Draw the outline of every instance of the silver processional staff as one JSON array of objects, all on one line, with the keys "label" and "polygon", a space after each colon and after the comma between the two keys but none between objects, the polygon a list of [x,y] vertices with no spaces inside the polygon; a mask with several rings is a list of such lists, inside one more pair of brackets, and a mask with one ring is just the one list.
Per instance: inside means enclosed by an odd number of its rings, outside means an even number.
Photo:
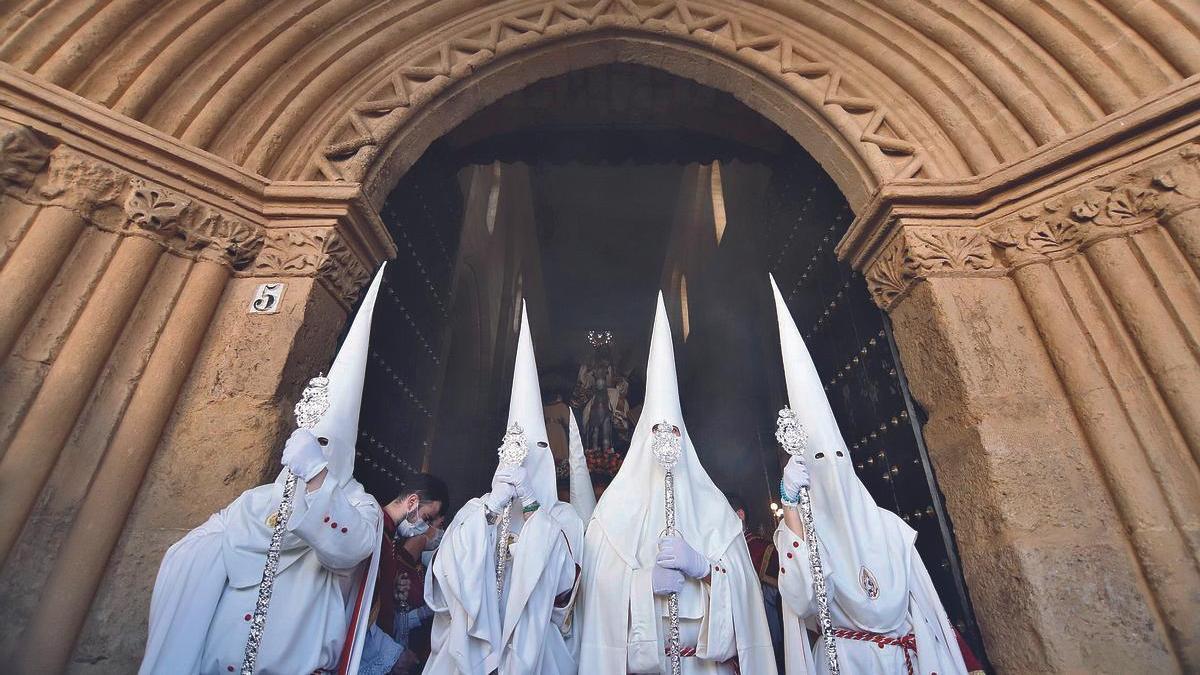
[{"label": "silver processional staff", "polygon": [[[808,486],[802,486],[799,491],[797,502],[805,532],[805,538],[808,545],[810,568],[817,605],[820,630],[825,642],[828,671],[831,675],[839,675],[840,671],[824,573],[818,545]],[[808,437],[795,412],[787,406],[778,412],[776,439],[789,455],[803,459],[807,447]],[[789,495],[781,495],[781,499],[787,503]]]},{"label": "silver processional staff", "polygon": [[[674,536],[678,534],[676,530],[674,481],[673,470],[681,454],[681,442],[679,429],[666,420],[654,424],[651,451],[665,471],[665,536]],[[670,659],[672,675],[681,675],[681,653],[682,649],[680,633],[678,593],[670,593],[667,598],[668,606],[669,631],[667,648]]]},{"label": "silver processional staff", "polygon": [[[523,465],[528,453],[528,442],[522,427],[515,421],[506,431],[498,452],[500,465],[514,467]],[[508,500],[504,507],[498,529],[496,559],[496,579],[497,595],[502,598],[506,565],[510,546],[511,514],[512,500]]]},{"label": "silver processional staff", "polygon": [[[261,581],[251,623],[242,666],[240,671],[241,675],[253,675],[260,646],[279,562],[283,537],[292,511],[298,476],[289,469],[285,469],[286,475],[281,502],[278,511],[267,521],[273,526]],[[322,375],[310,380],[294,410],[297,426],[306,429],[313,429],[330,406],[329,391],[329,379]]]}]

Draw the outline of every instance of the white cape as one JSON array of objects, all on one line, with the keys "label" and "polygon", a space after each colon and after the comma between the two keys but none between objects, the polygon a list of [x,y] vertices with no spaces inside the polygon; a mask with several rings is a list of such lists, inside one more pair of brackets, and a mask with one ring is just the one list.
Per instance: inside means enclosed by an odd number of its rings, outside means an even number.
[{"label": "white cape", "polygon": [[664,639],[667,601],[653,594],[651,578],[665,521],[665,473],[651,451],[653,425],[663,420],[680,429],[680,456],[673,469],[676,525],[681,537],[713,566],[709,582],[687,579],[679,599],[682,646],[695,648],[695,656],[683,658],[683,673],[733,673],[732,658],[737,657],[741,672],[768,675],[777,671],[758,577],[749,556],[740,521],[702,466],[685,427],[679,402],[671,332],[660,293],[648,359],[646,399],[627,457],[596,507],[587,529],[580,623],[582,630],[580,673],[602,675],[625,672],[669,672]]},{"label": "white cape", "polygon": [[[834,627],[898,638],[913,634],[916,639],[915,672],[954,675],[966,672],[956,638],[914,546],[916,532],[892,512],[879,508],[857,475],[814,364],[782,296],[772,278],[789,404],[808,437],[804,461],[811,474],[810,498]],[[780,557],[779,589],[783,600],[788,671],[796,673],[824,673],[827,668],[822,640],[812,657],[800,618],[816,616],[806,544],[781,522],[774,538]],[[840,637],[836,643],[842,673],[907,673],[903,647]]]},{"label": "white cape", "polygon": [[496,591],[496,546],[498,525],[487,524],[485,508],[479,499],[473,499],[462,508],[448,528],[431,565],[425,593],[426,604],[435,612],[431,641],[434,650],[423,672],[438,675],[471,675],[496,671],[504,675],[575,673],[577,665],[577,645],[571,620],[578,579],[583,534],[581,522],[571,505],[560,502],[538,510],[519,526],[517,543],[512,544],[503,600]]},{"label": "white cape", "polygon": [[[808,558],[808,545],[781,523],[774,537],[780,556],[779,590],[782,596],[787,668],[788,674],[827,675],[828,671],[823,638],[818,637],[815,645],[811,645],[806,627],[819,635],[819,628],[815,619],[817,610]],[[909,654],[916,674],[965,675],[966,671],[956,637],[926,570],[914,549],[910,549],[908,556],[896,562],[909,568],[907,602],[903,623],[883,633],[895,638],[911,633],[916,637],[916,655]],[[907,672],[902,649],[891,646],[881,649],[873,643],[859,640],[836,639],[841,673],[902,675]],[[846,576],[845,571],[825,567],[827,594],[830,601],[831,617],[835,626],[860,630],[871,630],[857,624],[842,607],[843,595],[848,589],[855,596],[860,585],[856,575]],[[823,560],[828,560],[828,552],[820,545]]]},{"label": "white cape", "polygon": [[[285,539],[256,669],[259,674],[313,673],[316,669],[355,673],[369,619],[382,533],[382,514],[376,502],[354,480],[341,487],[328,478],[319,490],[297,496]],[[147,645],[140,674],[222,673],[239,672],[260,581],[270,529],[264,519],[276,510],[283,489],[280,482],[251,489],[172,546],[164,556],[153,592]]]},{"label": "white cape", "polygon": [[[667,604],[664,597],[654,596],[651,583],[652,566],[636,569],[629,567],[608,540],[604,530],[594,520],[587,530],[583,593],[579,621],[583,631],[579,671],[580,675],[619,673],[670,673],[670,668],[666,655]],[[724,554],[716,559],[709,584],[687,579],[679,600],[682,644],[696,647],[695,657],[683,658],[683,674],[694,675],[736,672],[732,661],[736,656],[740,673],[773,674],[777,668],[762,600],[760,583],[742,537],[731,542]]]},{"label": "white cape", "polygon": [[520,424],[527,438],[528,453],[523,463],[531,491],[541,507],[523,518],[520,500],[513,500],[512,531],[518,538],[510,547],[510,560],[505,572],[503,596],[498,598],[496,583],[496,550],[498,524],[488,524],[483,501],[474,498],[464,506],[447,529],[430,569],[425,590],[425,602],[435,613],[431,639],[433,650],[424,672],[439,675],[473,675],[497,670],[503,675],[522,675],[570,673],[576,670],[577,649],[571,621],[582,553],[583,524],[573,506],[558,501],[553,459],[545,428],[539,383],[527,315],[523,306],[507,424]]}]

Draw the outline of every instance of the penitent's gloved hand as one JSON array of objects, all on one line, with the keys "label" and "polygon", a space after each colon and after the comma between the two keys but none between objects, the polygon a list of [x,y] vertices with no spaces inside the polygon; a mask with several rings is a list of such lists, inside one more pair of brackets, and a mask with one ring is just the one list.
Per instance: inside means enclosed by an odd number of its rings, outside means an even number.
[{"label": "penitent's gloved hand", "polygon": [[657,565],[665,568],[677,570],[686,576],[695,579],[701,579],[708,576],[710,572],[710,564],[704,556],[690,546],[680,536],[668,536],[660,539],[659,546],[659,553],[656,560]]},{"label": "penitent's gloved hand", "polygon": [[785,466],[783,474],[783,486],[789,498],[793,498],[799,495],[801,488],[810,486],[810,476],[806,465],[802,459],[797,456],[793,456]]},{"label": "penitent's gloved hand", "polygon": [[515,478],[513,474],[513,467],[502,466],[497,469],[492,480],[491,491],[481,498],[487,509],[493,513],[500,513],[516,496]]},{"label": "penitent's gloved hand", "polygon": [[282,464],[289,469],[303,481],[307,482],[315,477],[328,465],[328,461],[324,454],[322,447],[313,433],[306,429],[296,429],[291,435],[285,445],[282,456]]},{"label": "penitent's gloved hand", "polygon": [[652,587],[655,595],[667,595],[671,593],[677,593],[681,592],[684,581],[684,577],[682,573],[677,570],[664,568],[656,564],[652,570]]},{"label": "penitent's gloved hand", "polygon": [[523,466],[511,467],[511,474],[513,481],[513,485],[517,496],[521,501],[523,506],[530,506],[536,499],[533,493],[526,469]]}]

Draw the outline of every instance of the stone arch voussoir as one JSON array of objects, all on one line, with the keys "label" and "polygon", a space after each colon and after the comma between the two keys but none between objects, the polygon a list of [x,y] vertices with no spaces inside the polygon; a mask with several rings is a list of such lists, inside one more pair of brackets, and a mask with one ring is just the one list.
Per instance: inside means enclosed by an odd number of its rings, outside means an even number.
[{"label": "stone arch voussoir", "polygon": [[392,59],[388,67],[378,69],[343,106],[344,112],[308,155],[300,172],[302,178],[361,182],[376,205],[432,141],[486,105],[533,82],[581,68],[617,62],[633,62],[657,68],[729,92],[788,132],[824,165],[857,209],[882,182],[919,176],[929,163],[929,152],[912,139],[885,101],[868,95],[869,85],[857,85],[839,64],[817,57],[798,39],[765,19],[761,12],[743,14],[738,3],[717,6],[678,0],[648,6],[629,0],[560,0],[533,2],[433,32],[438,37]]}]

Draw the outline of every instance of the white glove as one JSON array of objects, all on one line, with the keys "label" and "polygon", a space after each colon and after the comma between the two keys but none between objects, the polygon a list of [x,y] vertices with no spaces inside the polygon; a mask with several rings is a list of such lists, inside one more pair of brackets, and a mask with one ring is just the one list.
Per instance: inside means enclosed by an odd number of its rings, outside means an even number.
[{"label": "white glove", "polygon": [[783,486],[789,498],[797,496],[802,488],[810,486],[810,477],[809,472],[803,460],[797,456],[793,456],[785,466],[783,473]]},{"label": "white glove", "polygon": [[306,483],[315,477],[328,465],[328,461],[324,454],[322,447],[313,433],[306,429],[296,429],[285,444],[282,456],[282,464],[289,469]]},{"label": "white glove", "polygon": [[695,579],[702,579],[710,574],[710,564],[706,558],[690,546],[679,536],[662,537],[659,542],[659,552],[656,560],[656,564],[665,568],[677,570],[686,576]]},{"label": "white glove", "polygon": [[516,494],[520,499],[523,506],[528,506],[537,500],[536,499],[531,488],[526,469],[522,466],[517,466],[510,469],[510,475],[512,479]]},{"label": "white glove", "polygon": [[512,467],[502,466],[495,472],[491,486],[491,491],[481,498],[488,510],[494,513],[500,513],[516,496],[515,480],[511,477]]},{"label": "white glove", "polygon": [[677,570],[665,568],[655,564],[652,571],[652,587],[655,595],[667,595],[671,593],[677,593],[681,592],[684,581],[684,577],[682,573]]}]

